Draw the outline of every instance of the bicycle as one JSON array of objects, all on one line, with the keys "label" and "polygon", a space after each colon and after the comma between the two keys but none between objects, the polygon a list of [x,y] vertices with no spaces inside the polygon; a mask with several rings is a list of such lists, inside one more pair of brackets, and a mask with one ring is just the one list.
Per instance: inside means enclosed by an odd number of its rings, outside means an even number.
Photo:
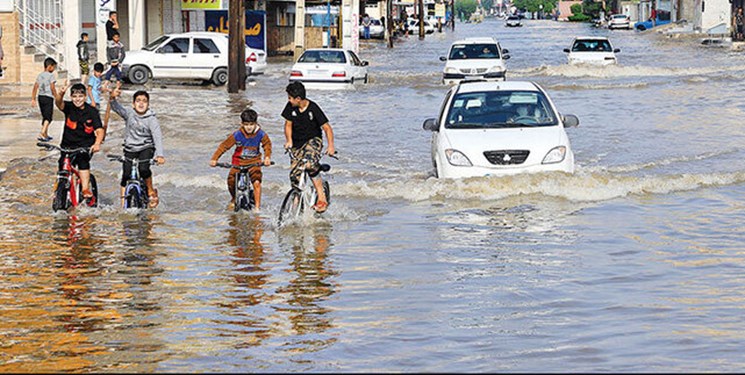
[{"label": "bicycle", "polygon": [[64,149],[58,146],[44,142],[40,142],[36,145],[44,148],[49,151],[54,150],[60,151],[64,156],[62,168],[57,172],[54,187],[54,195],[52,205],[53,211],[66,210],[70,208],[74,208],[84,202],[89,207],[98,207],[98,194],[97,183],[94,175],[90,173],[90,190],[93,194],[92,198],[85,199],[82,194],[83,189],[81,185],[79,170],[72,166],[72,161],[77,154],[85,153],[90,154],[90,148]]},{"label": "bicycle", "polygon": [[148,189],[146,184],[139,174],[139,163],[148,163],[152,165],[156,164],[155,159],[141,160],[128,158],[121,155],[111,154],[107,154],[107,158],[111,161],[118,161],[123,164],[128,161],[132,163],[129,179],[126,181],[124,193],[124,209],[133,208],[139,209],[148,207],[149,201]]},{"label": "bicycle", "polygon": [[[318,197],[316,190],[311,181],[310,173],[306,168],[307,162],[317,162],[306,158],[298,159],[288,148],[284,151],[290,155],[291,160],[298,160],[299,164],[303,171],[297,185],[291,187],[284,199],[280,209],[278,220],[279,226],[290,219],[296,219],[301,216],[307,207],[313,207],[317,202]],[[328,183],[325,179],[322,185],[327,199],[327,203],[330,204],[331,200],[330,188]],[[320,163],[319,168],[319,172],[327,172],[331,170],[331,165]],[[335,155],[327,155],[331,158],[338,159]]]},{"label": "bicycle", "polygon": [[[258,166],[265,166],[262,162],[245,165],[235,165],[228,163],[217,163],[216,166],[230,169],[233,168],[240,169],[236,176],[235,191],[234,189],[235,197],[234,211],[237,212],[242,209],[249,211],[255,208],[255,200],[253,182],[250,177],[249,169]],[[270,165],[274,165],[274,162],[270,162]]]}]

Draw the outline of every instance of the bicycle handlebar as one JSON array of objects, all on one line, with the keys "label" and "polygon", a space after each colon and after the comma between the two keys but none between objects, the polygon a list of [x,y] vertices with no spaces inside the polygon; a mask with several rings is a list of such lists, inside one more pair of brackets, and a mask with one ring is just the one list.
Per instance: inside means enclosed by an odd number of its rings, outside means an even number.
[{"label": "bicycle handlebar", "polygon": [[[126,162],[127,161],[132,162],[133,164],[135,163],[135,159],[128,158],[122,155],[112,154],[107,154],[106,157],[111,161],[118,161],[122,163]],[[153,159],[149,159],[147,160],[137,160],[137,164],[142,163],[148,163],[152,165],[156,165],[158,163]]]},{"label": "bicycle handlebar", "polygon": [[86,153],[90,153],[90,148],[84,148],[84,147],[72,149],[64,149],[59,146],[44,142],[38,142],[36,146],[45,148],[50,151],[53,150],[57,150],[61,152],[70,154],[81,153],[85,152]]},{"label": "bicycle handlebar", "polygon": [[[228,163],[217,163],[216,166],[224,168],[232,168],[245,169],[257,166],[264,166],[264,164],[262,163],[255,163],[247,165],[235,165]],[[271,160],[270,165],[274,165],[275,163],[276,162],[272,161]]]}]

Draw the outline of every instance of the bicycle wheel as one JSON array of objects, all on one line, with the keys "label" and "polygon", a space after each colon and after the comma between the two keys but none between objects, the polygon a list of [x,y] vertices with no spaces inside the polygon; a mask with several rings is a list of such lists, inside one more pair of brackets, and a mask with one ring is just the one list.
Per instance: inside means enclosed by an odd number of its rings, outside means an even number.
[{"label": "bicycle wheel", "polygon": [[328,206],[329,204],[330,206],[331,200],[330,187],[328,181],[323,181],[323,187],[326,197]]},{"label": "bicycle wheel", "polygon": [[125,208],[136,208],[138,209],[143,207],[143,203],[142,200],[140,187],[135,184],[131,184],[126,186],[125,193]]},{"label": "bicycle wheel", "polygon": [[301,195],[299,191],[295,189],[291,189],[287,194],[282,204],[279,214],[279,218],[278,220],[280,225],[284,223],[285,221],[293,218],[297,218],[303,211],[302,199]]},{"label": "bicycle wheel", "polygon": [[66,210],[69,208],[70,203],[68,199],[69,185],[69,180],[65,177],[59,176],[55,184],[55,189],[54,196],[52,204],[53,211]]}]

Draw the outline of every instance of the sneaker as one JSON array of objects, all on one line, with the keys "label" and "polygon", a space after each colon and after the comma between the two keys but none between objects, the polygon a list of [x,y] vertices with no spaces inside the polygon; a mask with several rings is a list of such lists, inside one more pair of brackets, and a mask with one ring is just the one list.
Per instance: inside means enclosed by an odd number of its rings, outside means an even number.
[{"label": "sneaker", "polygon": [[325,212],[328,206],[328,203],[323,201],[318,201],[313,207],[313,208],[317,213],[321,213]]},{"label": "sneaker", "polygon": [[153,189],[153,190],[149,195],[149,200],[148,204],[149,208],[155,208],[158,206],[159,202],[158,191],[157,189]]},{"label": "sneaker", "polygon": [[93,193],[89,190],[88,189],[84,189],[82,192],[82,194],[83,198],[88,199],[90,199],[94,197]]}]

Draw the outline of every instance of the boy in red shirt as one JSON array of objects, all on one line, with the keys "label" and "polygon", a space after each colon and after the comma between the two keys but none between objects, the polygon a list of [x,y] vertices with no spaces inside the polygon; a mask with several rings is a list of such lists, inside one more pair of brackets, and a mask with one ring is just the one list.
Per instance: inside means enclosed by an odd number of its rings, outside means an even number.
[{"label": "boy in red shirt", "polygon": [[[269,166],[271,163],[270,159],[272,150],[271,142],[267,134],[262,130],[257,122],[257,112],[251,109],[245,109],[241,114],[242,123],[240,129],[234,132],[224,141],[220,144],[210,160],[210,166],[215,167],[221,155],[234,146],[236,147],[232,157],[232,165],[247,165],[262,162],[262,156],[260,151],[260,147],[264,150],[263,166]],[[255,166],[249,169],[249,175],[254,188],[255,208],[258,212],[260,205],[262,173],[260,166]],[[235,202],[235,190],[236,176],[239,171],[236,167],[230,169],[227,179],[228,190],[231,195],[231,201],[228,206],[229,211],[233,209]]]}]

